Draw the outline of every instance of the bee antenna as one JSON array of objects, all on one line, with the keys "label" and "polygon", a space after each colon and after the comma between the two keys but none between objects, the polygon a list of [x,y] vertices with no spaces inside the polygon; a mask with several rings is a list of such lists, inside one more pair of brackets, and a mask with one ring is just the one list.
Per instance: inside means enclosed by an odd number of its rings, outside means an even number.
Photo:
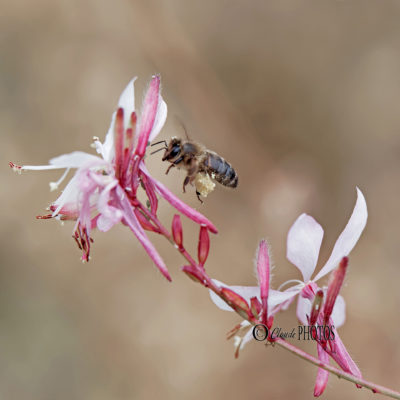
[{"label": "bee antenna", "polygon": [[166,150],[168,148],[166,147],[162,147],[150,153],[150,155],[152,155],[162,150]]},{"label": "bee antenna", "polygon": [[160,141],[159,141],[155,143],[151,144],[151,146],[158,145],[156,144],[164,143],[167,148],[167,144],[166,140],[162,140]]},{"label": "bee antenna", "polygon": [[185,135],[188,140],[190,140],[190,138],[187,132],[187,131],[186,127],[181,119],[176,115],[175,114],[175,118],[182,127],[184,131]]}]

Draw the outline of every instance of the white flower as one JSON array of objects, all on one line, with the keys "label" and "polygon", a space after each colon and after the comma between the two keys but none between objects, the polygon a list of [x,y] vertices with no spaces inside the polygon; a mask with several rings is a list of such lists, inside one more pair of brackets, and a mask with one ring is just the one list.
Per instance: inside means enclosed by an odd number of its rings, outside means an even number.
[{"label": "white flower", "polygon": [[[360,237],[366,225],[368,214],[365,199],[361,191],[357,187],[357,200],[352,214],[345,228],[338,238],[328,260],[322,268],[312,280],[311,277],[316,267],[319,255],[321,243],[323,238],[323,229],[314,218],[306,214],[303,214],[299,216],[289,231],[287,241],[287,258],[299,269],[303,276],[303,281],[297,280],[291,280],[284,283],[281,287],[293,282],[298,284],[284,291],[293,296],[284,306],[285,309],[298,293],[303,294],[298,298],[297,315],[300,321],[306,324],[306,315],[309,315],[311,307],[311,302],[317,286],[316,282],[336,268],[342,258],[348,256]],[[333,310],[332,317],[336,327],[341,326],[345,320],[345,300],[340,296],[338,296]],[[314,293],[308,293],[309,290]]]}]

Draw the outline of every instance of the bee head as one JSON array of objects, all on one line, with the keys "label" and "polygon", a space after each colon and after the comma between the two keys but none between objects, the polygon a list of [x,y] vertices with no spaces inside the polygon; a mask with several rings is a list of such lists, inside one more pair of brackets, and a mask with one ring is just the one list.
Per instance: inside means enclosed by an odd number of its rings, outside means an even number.
[{"label": "bee head", "polygon": [[172,162],[175,159],[180,155],[181,151],[181,139],[180,139],[176,137],[172,137],[167,147],[163,156],[162,161],[163,161],[167,160]]}]

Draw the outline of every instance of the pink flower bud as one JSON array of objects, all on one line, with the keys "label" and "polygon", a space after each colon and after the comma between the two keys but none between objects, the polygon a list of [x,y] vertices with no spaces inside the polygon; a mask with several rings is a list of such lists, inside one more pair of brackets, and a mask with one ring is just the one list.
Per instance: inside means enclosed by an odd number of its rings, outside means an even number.
[{"label": "pink flower bud", "polygon": [[326,298],[324,306],[324,325],[328,322],[333,310],[335,303],[337,297],[339,293],[343,283],[347,268],[348,264],[348,257],[343,257],[340,263],[338,268],[332,272],[330,278],[328,286]]},{"label": "pink flower bud", "polygon": [[244,318],[246,319],[250,318],[253,319],[253,316],[249,307],[245,299],[232,290],[224,287],[222,287],[221,290],[221,294],[225,301],[239,314]]},{"label": "pink flower bud", "polygon": [[[314,390],[314,397],[318,397],[322,395],[327,385],[329,377],[329,372],[322,368],[319,368],[318,371],[315,385]],[[317,344],[318,357],[321,362],[325,364],[329,364],[329,355],[328,355],[320,344]]]},{"label": "pink flower bud", "polygon": [[179,215],[175,214],[173,218],[172,225],[172,232],[174,240],[176,244],[179,248],[181,248],[183,243],[183,234],[181,221]]},{"label": "pink flower bud", "polygon": [[121,171],[123,163],[123,158],[124,136],[124,108],[118,108],[116,116],[114,129],[115,141],[115,176],[119,179],[121,175]]},{"label": "pink flower bud", "polygon": [[203,284],[204,278],[201,273],[201,270],[195,266],[189,265],[187,266],[182,267],[182,271],[186,273],[190,279],[191,279],[196,282]]},{"label": "pink flower bud", "polygon": [[159,102],[160,84],[160,76],[153,76],[148,89],[145,96],[141,118],[140,129],[136,151],[136,153],[139,157],[143,157],[145,153],[151,131],[154,125],[158,106]]},{"label": "pink flower bud", "polygon": [[207,259],[209,253],[210,243],[209,235],[208,230],[206,227],[201,226],[200,229],[199,239],[198,246],[198,257],[199,263],[202,267],[203,266]]},{"label": "pink flower bud", "polygon": [[139,222],[143,228],[143,229],[159,233],[159,230],[153,225],[150,222],[143,214],[139,209],[134,209],[134,212]]},{"label": "pink flower bud", "polygon": [[270,281],[270,264],[267,244],[265,240],[261,240],[258,250],[257,255],[257,270],[260,289],[260,294],[262,305],[262,314],[261,319],[262,323],[266,325],[268,318],[268,301]]}]

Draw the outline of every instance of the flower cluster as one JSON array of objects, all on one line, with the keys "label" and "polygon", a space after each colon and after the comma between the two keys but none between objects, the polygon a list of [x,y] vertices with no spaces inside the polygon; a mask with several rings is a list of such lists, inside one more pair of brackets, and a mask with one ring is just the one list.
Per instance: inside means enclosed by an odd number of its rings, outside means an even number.
[{"label": "flower cluster", "polygon": [[[363,380],[359,369],[351,357],[336,331],[345,321],[345,302],[340,293],[348,266],[348,256],[360,237],[365,227],[368,215],[365,198],[357,187],[357,200],[351,217],[336,242],[328,260],[312,280],[323,237],[323,229],[310,215],[301,214],[290,229],[287,240],[287,258],[302,274],[302,280],[295,279],[287,281],[276,290],[271,288],[271,265],[267,241],[261,240],[256,257],[257,286],[230,286],[211,278],[204,268],[210,249],[210,232],[217,233],[215,226],[204,216],[184,203],[150,174],[145,165],[146,148],[162,129],[167,115],[167,107],[160,93],[160,77],[154,75],[145,94],[141,113],[135,111],[134,84],[136,77],[130,82],[121,95],[104,142],[95,137],[93,145],[99,156],[78,151],[51,159],[48,166],[20,166],[10,163],[15,171],[61,169],[65,170],[59,181],[50,183],[51,190],[56,190],[72,168],[76,171],[61,194],[49,207],[51,213],[37,218],[43,219],[74,220],[75,224],[73,236],[82,252],[82,261],[89,261],[92,241],[92,232],[95,228],[105,232],[120,221],[131,230],[164,276],[171,281],[167,267],[147,235],[147,231],[162,235],[180,252],[188,263],[181,268],[190,278],[209,289],[212,300],[220,309],[237,312],[244,320],[228,333],[228,337],[234,337],[235,355],[252,339],[254,325],[263,324],[270,332],[277,313],[287,310],[290,304],[297,298],[296,316],[302,324],[309,326],[317,346],[318,358],[311,356],[279,337],[267,336],[268,341],[279,345],[313,363],[319,367],[314,390],[314,396],[320,396],[325,390],[329,375],[329,371],[363,386],[400,399],[399,393]],[[170,231],[164,227],[157,215],[159,198],[163,198],[174,208],[200,226],[196,260],[185,248],[180,214],[173,215]],[[318,327],[334,327],[334,335],[317,335]],[[327,286],[318,286],[317,281],[330,273],[330,278]],[[329,365],[331,358],[339,365],[341,371]],[[138,190],[143,190],[145,200],[141,201],[138,196]]]},{"label": "flower cluster", "polygon": [[[311,281],[311,276],[315,269],[323,236],[323,228],[311,217],[303,213],[295,222],[288,233],[287,252],[287,258],[299,269],[303,276],[303,281],[293,280],[284,283],[279,289],[291,283],[297,284],[283,291],[270,289],[270,264],[268,250],[265,240],[260,242],[257,258],[257,273],[259,280],[259,285],[254,287],[238,286],[229,286],[221,282],[215,281],[219,290],[229,290],[234,303],[233,307],[229,307],[217,292],[210,291],[211,298],[218,307],[225,310],[233,311],[238,307],[248,310],[252,318],[247,318],[227,335],[235,338],[235,352],[236,358],[240,349],[252,339],[253,324],[263,323],[267,328],[271,328],[273,321],[273,317],[278,311],[286,310],[297,296],[297,316],[300,322],[311,327],[315,326],[335,326],[335,336],[326,339],[323,335],[315,335],[319,360],[324,364],[329,364],[329,357],[336,361],[342,370],[356,377],[361,377],[361,373],[357,366],[350,356],[336,331],[345,322],[345,301],[339,294],[345,275],[348,263],[347,257],[357,242],[366,224],[367,218],[367,209],[364,197],[359,189],[357,189],[357,201],[352,214],[345,228],[337,240],[330,257],[318,274]],[[325,369],[319,368],[314,393],[315,397],[321,395],[325,388],[328,380],[329,374]],[[316,281],[331,272],[331,277],[327,288],[319,288]],[[275,341],[270,336],[270,342]]]},{"label": "flower cluster", "polygon": [[[61,220],[76,220],[73,236],[82,252],[82,261],[89,261],[92,240],[91,233],[95,227],[104,232],[108,231],[111,227],[120,222],[129,227],[164,276],[171,280],[165,263],[146,234],[146,230],[165,235],[170,238],[171,234],[164,228],[157,217],[158,203],[158,196],[162,197],[181,213],[211,232],[216,233],[217,229],[207,218],[181,201],[160,182],[153,178],[146,168],[144,159],[147,146],[159,133],[165,122],[167,114],[167,107],[160,93],[160,77],[154,75],[147,90],[140,115],[135,110],[134,82],[136,78],[131,80],[119,98],[117,111],[113,113],[109,129],[103,144],[96,136],[94,140],[94,146],[100,156],[77,151],[51,159],[48,166],[20,166],[10,163],[11,167],[18,171],[33,170],[66,169],[59,182],[49,184],[52,190],[56,189],[72,168],[77,170],[60,195],[50,207],[51,214],[37,217],[41,219],[55,218]],[[147,201],[141,202],[136,193],[140,187],[144,189]]]}]

